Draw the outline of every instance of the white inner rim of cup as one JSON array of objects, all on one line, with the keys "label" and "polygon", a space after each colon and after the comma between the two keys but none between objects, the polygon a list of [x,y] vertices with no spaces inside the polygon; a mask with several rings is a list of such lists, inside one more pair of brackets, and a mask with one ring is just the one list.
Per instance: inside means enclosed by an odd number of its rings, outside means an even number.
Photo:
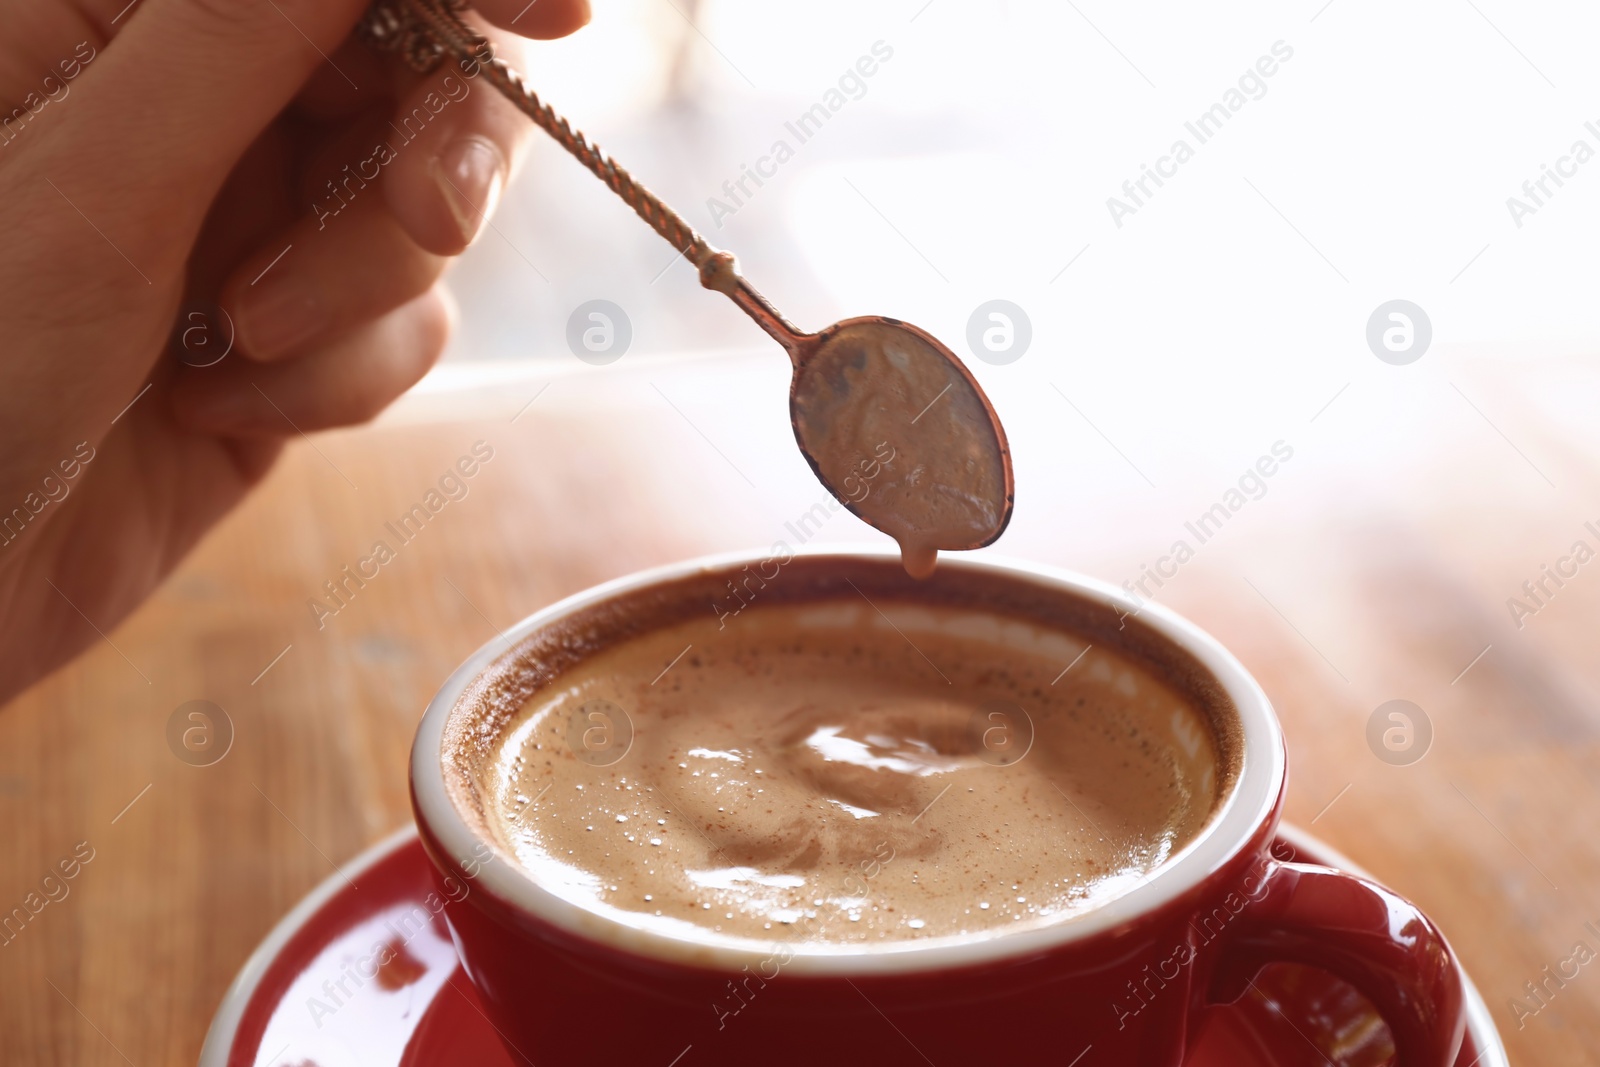
[{"label": "white inner rim of cup", "polygon": [[[768,958],[781,946],[793,955],[782,966],[791,973],[852,975],[929,971],[1027,955],[1091,938],[1126,925],[1186,894],[1226,864],[1270,816],[1286,772],[1281,730],[1266,695],[1235,657],[1201,629],[1169,610],[1148,602],[1141,605],[1112,585],[1054,568],[988,555],[941,560],[939,567],[997,574],[1066,596],[1137,614],[1142,625],[1183,649],[1211,675],[1237,708],[1242,744],[1240,770],[1231,790],[1202,832],[1131,889],[1086,913],[1023,929],[861,946],[837,943],[753,941],[741,946],[709,931],[704,941],[642,929],[585,909],[544,889],[495,841],[479,836],[456,809],[446,787],[441,747],[447,718],[468,685],[525,637],[571,614],[622,594],[707,571],[734,570],[767,557],[764,550],[706,557],[645,571],[591,588],[539,611],[505,633],[473,654],[448,679],[424,712],[412,752],[411,775],[418,816],[442,847],[466,870],[488,850],[494,859],[480,864],[474,881],[501,900],[574,935],[659,960],[732,971]],[[864,550],[851,546],[809,546],[794,553],[796,557],[847,556],[873,560],[897,557],[893,550]]]}]

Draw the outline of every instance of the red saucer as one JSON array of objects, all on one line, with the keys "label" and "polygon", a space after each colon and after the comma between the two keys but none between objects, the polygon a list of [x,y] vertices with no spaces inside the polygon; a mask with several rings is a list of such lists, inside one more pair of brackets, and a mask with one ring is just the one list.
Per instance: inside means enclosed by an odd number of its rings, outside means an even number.
[{"label": "red saucer", "polygon": [[[478,1067],[515,1067],[524,1062],[505,1049],[458,964],[448,930],[437,910],[429,863],[411,827],[372,847],[322,884],[282,920],[244,966],[221,1002],[202,1051],[199,1067],[427,1067],[462,1064]],[[1255,989],[1233,1006],[1213,1012],[1188,1063],[1192,1067],[1377,1067],[1391,1062],[1393,1051],[1388,1030],[1365,999],[1342,982],[1314,969],[1275,964],[1255,979]],[[1505,1051],[1482,999],[1465,975],[1470,1025],[1457,1067],[1508,1067]],[[1344,857],[1305,833],[1284,826],[1273,849],[1280,857],[1356,870]],[[692,1045],[680,1067],[695,1067]]]}]

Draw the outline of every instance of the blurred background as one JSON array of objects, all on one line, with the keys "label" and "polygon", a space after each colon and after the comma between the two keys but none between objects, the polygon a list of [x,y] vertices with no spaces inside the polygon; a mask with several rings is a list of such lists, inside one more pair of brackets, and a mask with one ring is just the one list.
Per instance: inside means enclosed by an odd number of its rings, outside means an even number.
[{"label": "blurred background", "polygon": [[[576,37],[529,45],[528,76],[543,95],[718,244],[738,251],[748,274],[801,324],[819,324],[859,312],[895,313],[960,338],[970,309],[997,295],[1021,304],[1035,320],[1034,363],[1110,385],[1130,363],[1197,387],[1228,380],[1230,395],[1174,393],[1235,413],[1294,387],[1313,411],[1332,391],[1370,310],[1395,295],[1417,301],[1435,321],[1436,345],[1482,340],[1555,341],[1593,337],[1595,264],[1585,252],[1600,216],[1600,181],[1580,172],[1519,229],[1504,202],[1583,136],[1598,79],[1584,52],[1600,13],[1510,4],[1491,13],[1462,0],[1391,7],[1355,0],[1125,10],[1115,5],[937,0],[741,4],[720,0],[606,0]],[[465,321],[457,359],[563,358],[566,313],[588,298],[610,298],[634,318],[636,352],[739,347],[757,341],[752,327],[702,293],[669,248],[548,139],[541,139],[496,222],[456,270]],[[893,54],[803,146],[786,129],[879,42]],[[1118,228],[1105,203],[1182,137],[1196,156]],[[1203,146],[1186,129],[1277,45],[1287,58]],[[781,139],[797,149],[732,216],[716,220],[707,203]]]},{"label": "blurred background", "polygon": [[[1139,522],[1206,505],[1276,439],[1330,476],[1403,482],[1417,469],[1426,493],[1443,477],[1475,478],[1470,466],[1439,472],[1424,460],[1444,431],[1495,441],[1516,491],[1547,492],[1548,475],[1497,438],[1504,411],[1466,380],[1477,355],[1513,361],[1540,418],[1581,424],[1600,395],[1570,361],[1600,336],[1593,235],[1600,233],[1600,162],[1525,193],[1581,139],[1600,150],[1583,103],[1600,85],[1582,50],[1600,24],[1594,9],[1478,5],[1462,0],[1391,7],[1355,0],[1146,9],[1055,2],[731,3],[724,0],[607,0],[578,36],[529,46],[528,76],[543,95],[718,245],[735,251],[750,279],[805,329],[868,312],[916,321],[970,358],[969,324],[982,304],[1003,299],[1021,310],[1032,340],[1003,367],[970,359],[1017,440],[1021,507],[1060,494],[1125,510]],[[699,287],[693,269],[553,142],[541,136],[496,221],[454,271],[463,325],[435,387],[583,370],[566,340],[569,320],[586,301],[610,300],[628,316],[632,337],[618,372],[651,357],[766,352],[781,366],[779,351],[729,304]],[[1368,318],[1393,299],[1421,308],[1432,343],[1407,367],[1380,362],[1367,342]],[[761,185],[729,188],[782,142],[794,150]],[[831,93],[838,110],[803,144],[792,124]],[[1156,166],[1175,173],[1161,184],[1123,190]],[[852,72],[875,49],[889,55],[868,78]],[[1181,165],[1169,159],[1178,140],[1193,150]],[[1195,126],[1216,105],[1233,109]],[[1513,215],[1510,196],[1534,210]]]}]

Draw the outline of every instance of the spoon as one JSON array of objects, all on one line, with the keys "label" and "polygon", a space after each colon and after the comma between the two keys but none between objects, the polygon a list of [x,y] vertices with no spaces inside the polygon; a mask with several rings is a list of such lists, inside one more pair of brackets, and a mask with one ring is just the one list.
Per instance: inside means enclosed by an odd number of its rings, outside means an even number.
[{"label": "spoon", "polygon": [[961,361],[932,335],[900,320],[876,315],[844,320],[813,334],[798,330],[740,274],[733,254],[714,248],[683,219],[528,89],[518,73],[493,55],[492,45],[462,20],[460,0],[376,0],[363,20],[359,33],[375,49],[399,53],[414,70],[431,71],[449,54],[470,77],[480,74],[609,187],[698,270],[702,286],[725,294],[788,352],[793,368],[790,395],[790,419],[799,448],[824,487],[848,510],[898,542],[906,572],[919,579],[932,575],[939,551],[972,550],[995,541],[1009,524],[1015,484],[1006,436],[992,405]]}]

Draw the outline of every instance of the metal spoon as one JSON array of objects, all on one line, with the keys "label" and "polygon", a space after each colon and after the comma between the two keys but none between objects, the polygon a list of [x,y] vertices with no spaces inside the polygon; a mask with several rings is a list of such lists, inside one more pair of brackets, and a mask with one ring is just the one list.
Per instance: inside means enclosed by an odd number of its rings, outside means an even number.
[{"label": "metal spoon", "polygon": [[359,30],[373,48],[400,53],[412,68],[426,72],[451,55],[471,77],[480,74],[606,184],[698,269],[702,285],[726,295],[788,351],[794,369],[790,392],[791,421],[799,448],[826,489],[854,514],[899,542],[906,570],[916,578],[932,574],[938,551],[975,549],[996,541],[1010,520],[1015,490],[1006,434],[985,394],[959,359],[926,331],[892,318],[872,316],[845,320],[816,333],[801,333],[739,274],[733,254],[713,248],[678,214],[652,194],[525,86],[520,75],[493,55],[492,45],[462,20],[460,0],[376,0]]}]

